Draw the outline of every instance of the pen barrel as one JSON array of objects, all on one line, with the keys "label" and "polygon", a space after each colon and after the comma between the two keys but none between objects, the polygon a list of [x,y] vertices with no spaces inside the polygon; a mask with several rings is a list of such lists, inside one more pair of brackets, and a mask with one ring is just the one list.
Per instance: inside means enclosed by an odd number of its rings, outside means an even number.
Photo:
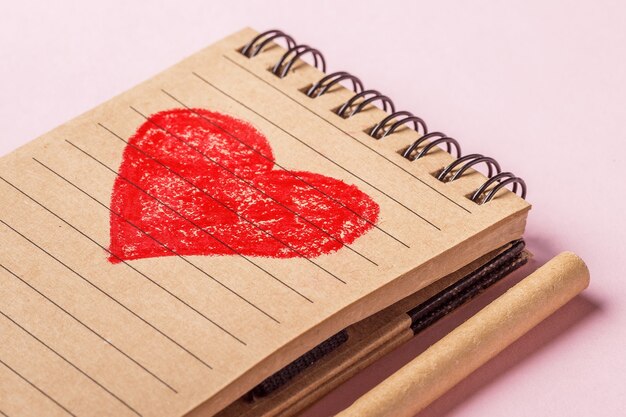
[{"label": "pen barrel", "polygon": [[349,407],[337,415],[341,417],[356,416],[360,417],[413,416],[554,312],[586,288],[589,283],[589,272],[583,261],[572,252],[563,252],[520,282],[370,391],[361,397]]}]

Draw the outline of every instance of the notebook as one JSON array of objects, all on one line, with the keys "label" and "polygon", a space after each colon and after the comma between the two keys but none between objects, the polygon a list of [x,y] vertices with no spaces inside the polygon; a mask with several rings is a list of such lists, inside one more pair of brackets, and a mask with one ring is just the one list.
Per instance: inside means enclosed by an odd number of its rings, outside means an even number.
[{"label": "notebook", "polygon": [[522,179],[502,169],[495,159],[462,150],[460,142],[433,129],[413,113],[396,109],[391,99],[345,71],[330,72],[321,53],[279,31],[260,33],[246,28],[201,51],[139,85],[33,141],[0,159],[0,283],[0,411],[6,415],[56,415],[181,416],[199,409],[207,416],[220,412],[276,372],[342,331],[490,254],[494,254],[521,238],[530,206],[523,198],[527,189]]}]

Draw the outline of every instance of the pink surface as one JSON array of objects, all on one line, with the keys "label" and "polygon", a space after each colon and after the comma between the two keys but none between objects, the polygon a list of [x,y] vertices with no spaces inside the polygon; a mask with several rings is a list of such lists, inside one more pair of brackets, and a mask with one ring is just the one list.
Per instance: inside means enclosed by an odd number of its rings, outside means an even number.
[{"label": "pink surface", "polygon": [[[497,158],[505,168],[523,177],[529,185],[528,199],[533,205],[526,236],[530,249],[536,254],[535,267],[563,250],[574,250],[586,260],[593,275],[591,288],[426,410],[420,416],[623,416],[625,405],[626,279],[623,275],[626,200],[624,179],[626,102],[626,6],[620,2],[499,2],[495,1],[463,2],[318,2],[295,6],[292,2],[247,2],[230,0],[220,7],[205,2],[133,2],[111,1],[88,5],[83,2],[32,3],[24,1],[4,5],[0,18],[0,111],[3,115],[0,149],[1,155],[143,80],[206,45],[247,25],[260,30],[277,27],[324,51],[331,70],[348,69],[361,77],[367,86],[381,90],[393,98],[399,108],[405,108],[425,118],[432,129],[442,130],[462,141],[465,152],[483,152]],[[440,326],[374,366],[330,396],[306,415],[327,415],[348,404],[357,395],[408,360],[446,326]]]}]

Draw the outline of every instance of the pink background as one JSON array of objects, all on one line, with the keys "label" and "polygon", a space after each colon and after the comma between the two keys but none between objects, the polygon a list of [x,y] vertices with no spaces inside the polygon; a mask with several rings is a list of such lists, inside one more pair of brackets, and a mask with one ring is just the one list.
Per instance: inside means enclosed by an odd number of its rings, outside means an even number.
[{"label": "pink background", "polygon": [[[626,145],[626,6],[620,1],[567,1],[381,2],[247,2],[230,0],[214,6],[207,1],[148,2],[110,1],[87,5],[83,2],[40,2],[16,1],[4,4],[0,16],[0,110],[2,114],[1,155],[143,80],[201,48],[247,25],[262,30],[277,27],[285,30],[301,41],[322,49],[332,70],[348,69],[361,77],[367,85],[391,96],[399,108],[410,110],[428,120],[429,126],[462,140],[465,152],[483,152],[497,158],[505,168],[525,178],[529,186],[528,200],[534,204],[525,238],[535,255],[534,268],[563,250],[574,250],[586,260],[593,275],[590,289],[424,411],[420,416],[618,416],[626,411],[626,278],[623,273],[626,206],[624,168]],[[325,416],[345,406],[378,380],[394,371],[462,317],[477,309],[474,304],[370,368],[309,411],[306,416]]]}]

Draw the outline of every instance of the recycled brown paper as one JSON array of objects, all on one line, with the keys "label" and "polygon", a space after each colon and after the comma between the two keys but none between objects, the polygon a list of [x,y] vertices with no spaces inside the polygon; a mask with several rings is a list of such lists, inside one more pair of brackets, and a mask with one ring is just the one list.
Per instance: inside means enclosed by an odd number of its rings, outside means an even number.
[{"label": "recycled brown paper", "polygon": [[[387,115],[373,106],[346,120],[332,112],[352,95],[341,87],[313,100],[301,92],[324,74],[307,65],[298,65],[282,80],[268,70],[285,51],[275,46],[250,59],[238,52],[257,32],[246,28],[0,159],[0,333],[0,397],[6,414],[57,415],[180,416],[204,403],[208,415],[216,413],[266,377],[337,331],[386,307],[523,234],[529,204],[507,190],[487,204],[477,205],[466,197],[486,179],[476,171],[446,184],[431,175],[453,159],[439,148],[418,161],[410,162],[398,153],[419,136],[414,130],[404,129],[377,141],[364,132]],[[115,181],[133,187],[118,174],[128,139],[156,112],[173,109],[200,109],[229,115],[250,123],[266,137],[275,158],[274,171],[315,173],[346,182],[369,196],[380,209],[376,226],[340,250],[314,257],[296,256],[290,258],[232,255],[206,256],[157,256],[110,263],[110,223],[115,214],[110,202]],[[137,209],[146,217],[172,212],[184,218],[188,207],[176,200],[166,204],[144,189],[135,192],[148,202]],[[145,163],[169,165],[150,154],[142,156]],[[193,204],[201,204],[213,195],[203,195]],[[208,231],[200,226],[189,239]],[[241,180],[224,174],[226,184]],[[137,227],[136,236],[150,235]],[[123,201],[122,209],[135,202]]]},{"label": "recycled brown paper", "polygon": [[361,397],[351,406],[336,417],[411,417],[463,379],[480,366],[496,355],[586,288],[589,283],[589,272],[583,261],[572,252],[564,252],[551,260],[421,354],[376,387]]}]

